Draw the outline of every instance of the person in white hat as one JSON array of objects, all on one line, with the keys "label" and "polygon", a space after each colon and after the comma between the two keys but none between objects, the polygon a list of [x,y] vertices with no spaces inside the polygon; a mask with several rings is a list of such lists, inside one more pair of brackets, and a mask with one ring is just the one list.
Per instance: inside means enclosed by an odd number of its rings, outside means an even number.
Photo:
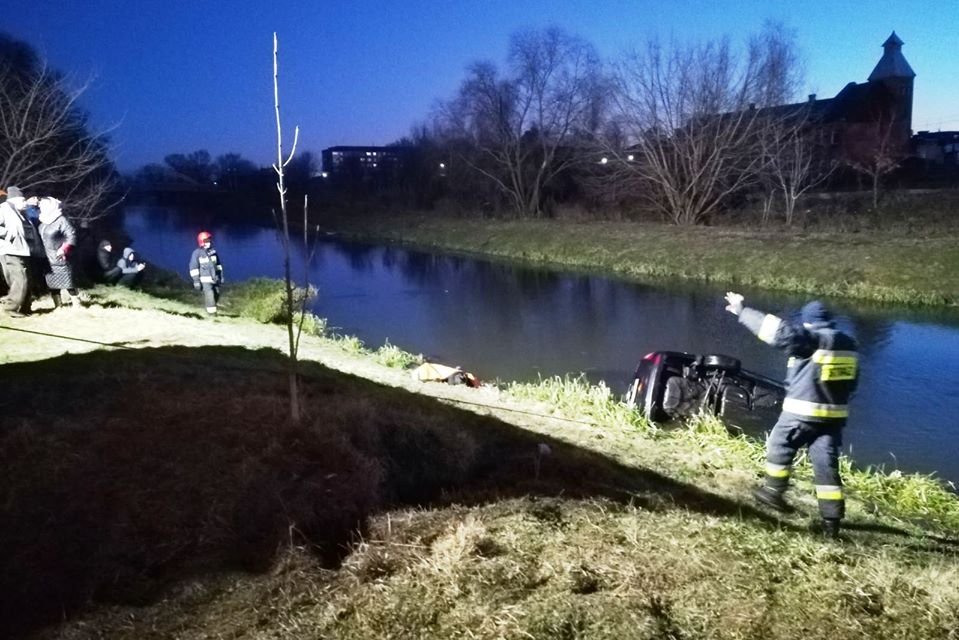
[{"label": "person in white hat", "polygon": [[77,241],[75,227],[63,214],[60,200],[50,197],[39,199],[39,232],[50,268],[44,276],[56,308],[62,305],[62,290],[67,291],[69,304],[74,307],[78,307],[80,303],[74,277],[71,259]]}]

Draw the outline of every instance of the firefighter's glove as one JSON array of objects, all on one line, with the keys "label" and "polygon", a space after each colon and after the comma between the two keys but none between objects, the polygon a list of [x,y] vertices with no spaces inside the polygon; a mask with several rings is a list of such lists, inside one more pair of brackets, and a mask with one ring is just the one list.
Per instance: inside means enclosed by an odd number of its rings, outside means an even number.
[{"label": "firefighter's glove", "polygon": [[194,282],[193,287],[194,285],[194,289],[199,290],[201,289],[201,283],[199,282]]},{"label": "firefighter's glove", "polygon": [[744,304],[744,296],[734,292],[727,292],[725,299],[727,303],[726,310],[733,314],[738,316],[742,311]]}]

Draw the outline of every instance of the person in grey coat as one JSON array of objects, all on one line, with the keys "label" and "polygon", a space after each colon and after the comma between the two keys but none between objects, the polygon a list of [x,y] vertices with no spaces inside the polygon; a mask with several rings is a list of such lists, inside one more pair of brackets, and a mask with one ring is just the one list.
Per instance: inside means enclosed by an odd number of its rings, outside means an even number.
[{"label": "person in grey coat", "polygon": [[56,308],[62,305],[62,290],[68,291],[70,306],[79,307],[79,297],[75,282],[71,257],[77,241],[75,228],[62,212],[61,202],[57,198],[46,197],[39,200],[39,231],[50,269],[44,276]]}]

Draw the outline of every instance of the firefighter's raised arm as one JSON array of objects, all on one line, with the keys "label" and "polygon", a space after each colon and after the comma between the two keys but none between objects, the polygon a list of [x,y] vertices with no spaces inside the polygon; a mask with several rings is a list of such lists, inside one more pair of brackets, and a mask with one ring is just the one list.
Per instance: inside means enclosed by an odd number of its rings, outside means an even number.
[{"label": "firefighter's raised arm", "polygon": [[740,294],[732,292],[727,292],[725,299],[727,303],[726,310],[738,316],[741,323],[762,341],[772,346],[786,350],[792,353],[815,349],[816,339],[804,327],[795,325],[772,314],[768,314],[744,305],[744,297]]}]

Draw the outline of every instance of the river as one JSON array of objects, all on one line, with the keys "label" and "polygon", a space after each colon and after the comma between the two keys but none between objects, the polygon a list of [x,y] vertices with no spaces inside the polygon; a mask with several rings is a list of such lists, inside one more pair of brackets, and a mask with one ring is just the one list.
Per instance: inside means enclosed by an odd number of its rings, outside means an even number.
[{"label": "river", "polygon": [[[317,243],[308,274],[320,293],[312,308],[340,333],[356,335],[372,348],[390,342],[409,352],[425,354],[436,361],[461,366],[484,379],[521,380],[583,372],[593,381],[604,380],[616,391],[624,391],[639,359],[647,352],[665,349],[701,353],[724,353],[740,358],[745,367],[782,380],[786,358],[753,337],[724,310],[723,288],[682,283],[649,285],[590,275],[566,273],[324,238]],[[959,313],[950,309],[926,310],[845,302],[828,302],[839,316],[838,322],[858,338],[861,348],[861,379],[845,434],[846,450],[858,463],[930,473],[959,483],[959,398],[955,379],[959,371]],[[184,275],[199,227],[170,209],[128,207],[124,227],[144,259]],[[278,237],[272,229],[247,225],[217,226],[211,228],[230,282],[257,276],[282,277],[282,257]],[[744,289],[747,305],[780,315],[792,313],[805,301],[799,297]],[[303,251],[298,247],[293,266],[303,275]]]}]

